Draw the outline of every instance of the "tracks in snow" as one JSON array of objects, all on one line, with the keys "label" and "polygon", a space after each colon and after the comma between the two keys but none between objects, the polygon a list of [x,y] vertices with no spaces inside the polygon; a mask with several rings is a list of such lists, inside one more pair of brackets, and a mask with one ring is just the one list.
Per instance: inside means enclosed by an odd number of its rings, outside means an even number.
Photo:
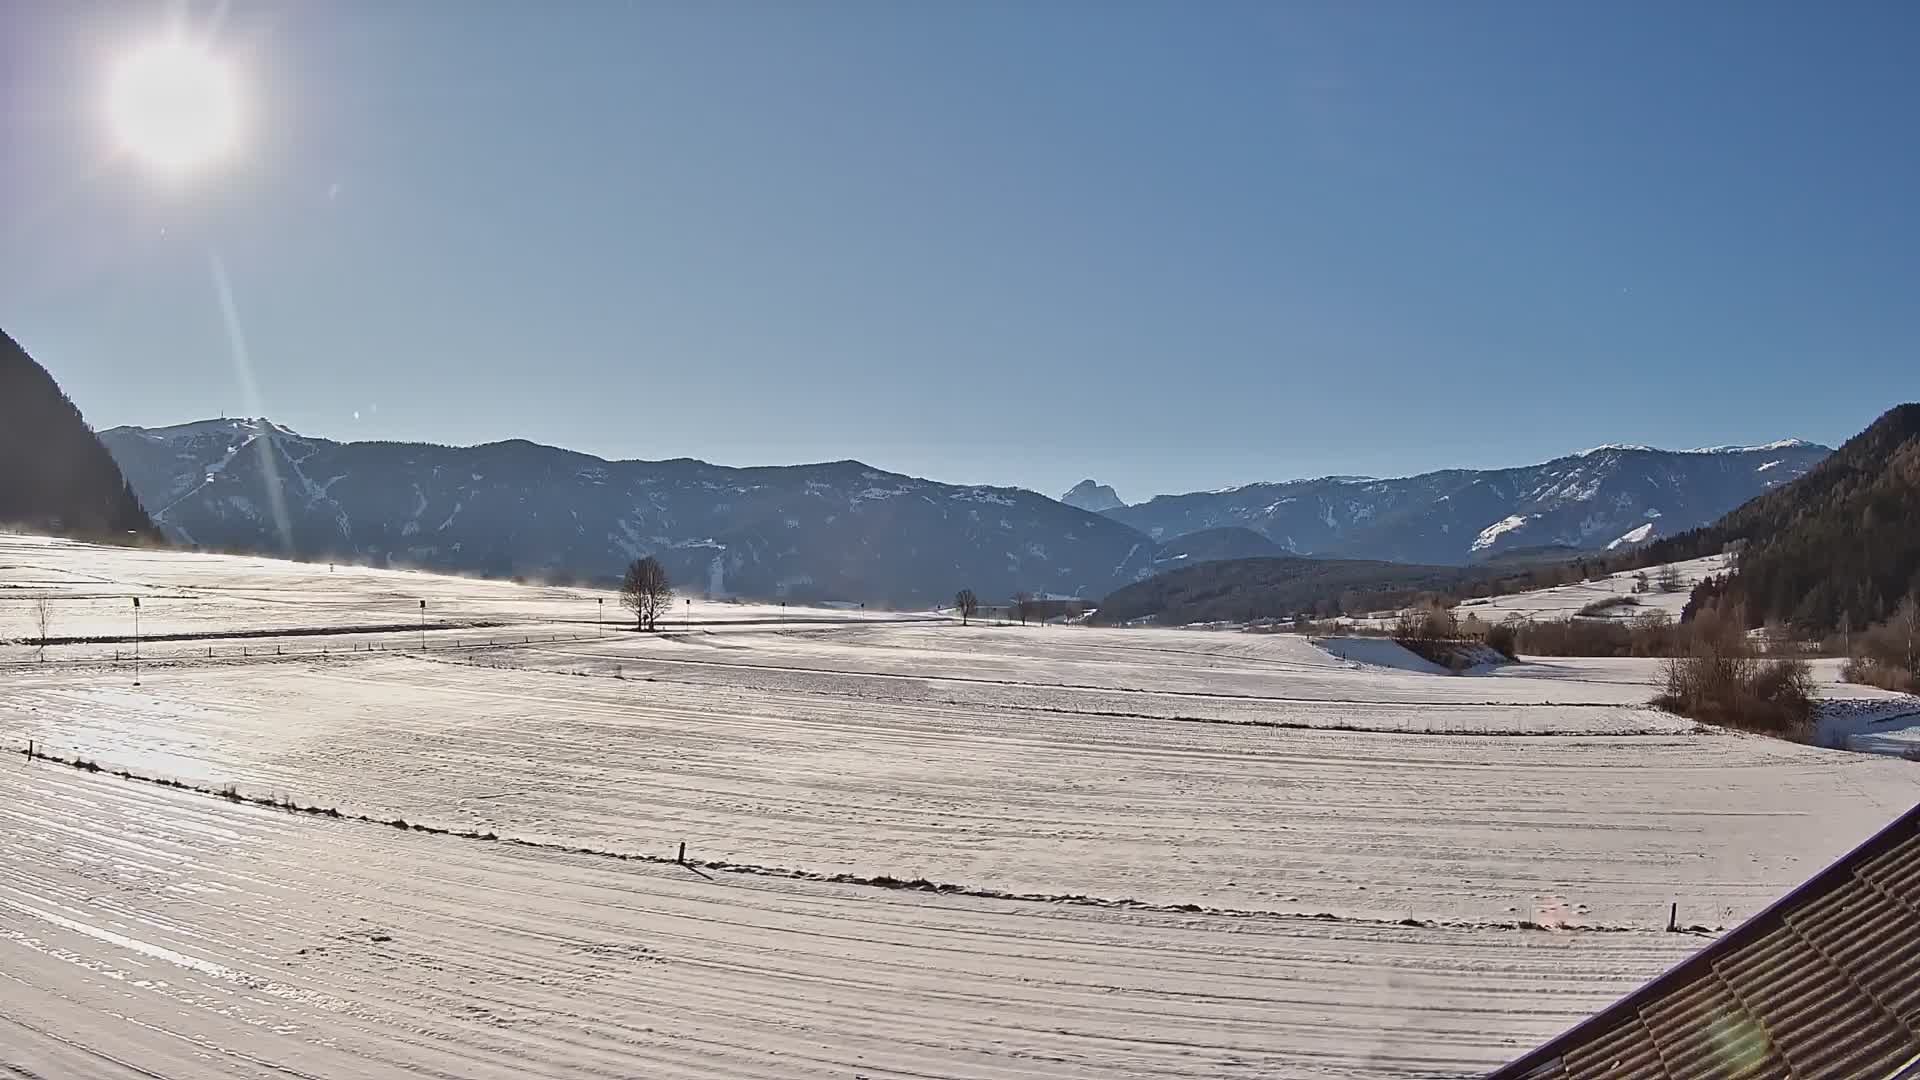
[{"label": "tracks in snow", "polygon": [[[1235,918],[1298,919],[1359,925],[1461,930],[1644,933],[1655,927],[1559,922],[1549,925],[1528,920],[1484,921],[1403,918],[1399,919],[1366,918],[1332,913],[1235,908],[1183,903],[1159,903],[1073,893],[1012,892],[989,887],[878,875],[869,876],[715,860],[689,859],[552,842],[394,819],[385,820],[336,808],[302,804],[289,798],[250,795],[231,786],[220,789],[137,773],[124,768],[107,768],[86,759],[48,754],[34,747],[13,750],[30,760],[71,767],[89,773],[103,773],[130,782],[143,783],[283,811],[427,835],[498,844],[569,855],[736,874],[1027,903],[1063,904],[1098,908]],[[1687,933],[1714,935],[1727,927],[1694,925],[1683,929]]]}]

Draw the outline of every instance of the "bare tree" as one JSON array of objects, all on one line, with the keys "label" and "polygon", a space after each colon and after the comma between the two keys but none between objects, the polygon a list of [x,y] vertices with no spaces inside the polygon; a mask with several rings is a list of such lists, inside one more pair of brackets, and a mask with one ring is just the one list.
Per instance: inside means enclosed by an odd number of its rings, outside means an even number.
[{"label": "bare tree", "polygon": [[1416,641],[1432,641],[1453,640],[1460,636],[1457,616],[1437,603],[1429,602],[1404,610],[1396,620],[1393,629],[1393,637]]},{"label": "bare tree", "polygon": [[1671,562],[1660,566],[1655,579],[1656,585],[1661,593],[1675,593],[1683,590],[1684,584],[1677,566]]},{"label": "bare tree", "polygon": [[43,661],[51,624],[49,598],[43,594],[35,598],[33,605],[33,613],[37,634],[37,658]]},{"label": "bare tree", "polygon": [[1034,595],[1029,592],[1022,591],[1015,594],[1013,599],[1022,625],[1026,625],[1029,616],[1035,612],[1036,603]]},{"label": "bare tree", "polygon": [[956,593],[954,600],[955,609],[962,616],[963,625],[967,625],[967,620],[978,611],[978,603],[975,593],[969,588],[963,588]]},{"label": "bare tree", "polygon": [[665,610],[673,595],[669,578],[662,564],[654,557],[649,556],[633,561],[627,569],[620,590],[620,602],[635,613],[638,630],[649,631],[654,630],[660,613]]},{"label": "bare tree", "polygon": [[1886,623],[1892,633],[1895,647],[1903,653],[1905,669],[1910,673],[1920,674],[1920,605],[1915,594],[1908,594]]}]

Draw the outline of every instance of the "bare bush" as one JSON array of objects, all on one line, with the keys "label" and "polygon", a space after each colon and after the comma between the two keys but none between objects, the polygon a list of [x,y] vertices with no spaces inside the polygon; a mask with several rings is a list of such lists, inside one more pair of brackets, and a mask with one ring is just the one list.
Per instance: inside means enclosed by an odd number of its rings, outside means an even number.
[{"label": "bare bush", "polygon": [[1842,677],[1850,681],[1897,691],[1920,693],[1920,602],[1910,593],[1887,620],[1853,636],[1852,653],[1842,671]]},{"label": "bare bush", "polygon": [[1685,630],[1674,622],[1670,615],[1661,610],[1650,610],[1638,615],[1630,622],[1629,655],[1642,658],[1673,656],[1679,649]]},{"label": "bare bush", "polygon": [[1532,655],[1549,656],[1632,656],[1632,632],[1628,626],[1620,622],[1579,619],[1525,621],[1516,628],[1516,643],[1519,651]]},{"label": "bare bush", "polygon": [[1638,606],[1640,602],[1637,597],[1629,594],[1599,598],[1584,605],[1576,613],[1581,616],[1592,617],[1605,617],[1617,608]]},{"label": "bare bush", "polygon": [[1865,657],[1855,656],[1849,658],[1841,670],[1841,676],[1845,681],[1865,685],[1870,685],[1897,692],[1920,693],[1920,673],[1894,665],[1883,664]]},{"label": "bare bush", "polygon": [[1683,581],[1676,565],[1668,562],[1657,569],[1653,582],[1661,593],[1676,593],[1682,591],[1684,587]]},{"label": "bare bush", "polygon": [[1756,656],[1737,616],[1710,609],[1685,630],[1682,654],[1671,657],[1663,667],[1664,691],[1654,699],[1655,706],[1707,723],[1798,739],[1806,737],[1811,730],[1814,712],[1814,684],[1810,666],[1801,659],[1762,659]]},{"label": "bare bush", "polygon": [[1436,604],[1416,607],[1403,612],[1395,622],[1392,636],[1403,641],[1440,641],[1457,640],[1462,637],[1457,619],[1451,612]]},{"label": "bare bush", "polygon": [[1582,618],[1518,622],[1513,628],[1518,651],[1532,655],[1555,656],[1664,657],[1675,656],[1684,633],[1664,611],[1647,610],[1626,621]]},{"label": "bare bush", "polygon": [[1484,640],[1487,646],[1511,660],[1517,660],[1519,655],[1518,630],[1513,623],[1502,623],[1491,626],[1486,632]]}]

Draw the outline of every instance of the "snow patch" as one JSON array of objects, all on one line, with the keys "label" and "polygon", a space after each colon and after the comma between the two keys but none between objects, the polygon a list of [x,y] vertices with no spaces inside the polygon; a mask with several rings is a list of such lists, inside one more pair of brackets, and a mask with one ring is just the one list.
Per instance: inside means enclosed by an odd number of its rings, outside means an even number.
[{"label": "snow patch", "polygon": [[1525,526],[1530,519],[1530,515],[1511,515],[1484,528],[1471,545],[1471,550],[1480,551],[1491,547],[1496,544],[1501,536]]},{"label": "snow patch", "polygon": [[1447,675],[1447,669],[1418,656],[1390,638],[1356,637],[1319,639],[1314,643],[1333,656],[1355,663],[1427,674]]},{"label": "snow patch", "polygon": [[1753,445],[1726,445],[1697,447],[1683,452],[1706,454],[1730,454],[1773,451],[1791,449],[1809,448],[1815,445],[1808,441],[1797,438],[1787,438],[1763,444]]},{"label": "snow patch", "polygon": [[1612,541],[1606,546],[1610,550],[1626,544],[1637,544],[1645,542],[1652,534],[1655,528],[1654,522],[1649,521],[1633,529]]}]

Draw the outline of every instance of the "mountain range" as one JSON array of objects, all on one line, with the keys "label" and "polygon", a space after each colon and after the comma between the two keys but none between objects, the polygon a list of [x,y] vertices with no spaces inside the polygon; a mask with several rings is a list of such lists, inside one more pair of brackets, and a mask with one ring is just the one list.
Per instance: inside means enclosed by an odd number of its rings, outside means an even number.
[{"label": "mountain range", "polygon": [[986,599],[1022,592],[1094,598],[1171,568],[1224,558],[1308,555],[1459,565],[1530,547],[1617,548],[1709,522],[1746,499],[1802,474],[1829,451],[1797,440],[1679,452],[1613,445],[1518,469],[1442,471],[1396,480],[1333,477],[1167,496],[1127,506],[1106,486],[1088,480],[1069,492],[1079,507],[1018,488],[952,485],[881,470],[856,461],[734,469],[693,460],[615,461],[518,440],[468,447],[382,442],[347,443],[305,436],[264,419],[222,419],[161,428],[115,427],[100,436],[161,529],[178,542],[208,547],[411,565],[498,576],[609,580],[638,554],[659,556],[680,586],[710,594],[912,606],[945,601],[964,586]]},{"label": "mountain range", "polygon": [[1618,550],[1709,523],[1758,494],[1799,478],[1832,451],[1795,438],[1754,446],[1726,446],[1677,451],[1622,445],[1601,446],[1537,465],[1495,470],[1443,470],[1395,480],[1339,476],[1156,497],[1146,502],[1109,508],[1102,512],[1158,541],[1206,528],[1241,526],[1262,534],[1287,554],[1431,564],[1461,564],[1480,561],[1517,549],[1552,546],[1576,550]]},{"label": "mountain range", "polygon": [[[1751,628],[1778,621],[1814,638],[1869,629],[1867,650],[1883,668],[1876,683],[1891,689],[1915,688],[1916,616],[1909,614],[1920,601],[1920,402],[1899,405],[1789,482],[1776,483],[1705,525],[1623,551],[1568,557],[1564,548],[1546,582],[1628,570],[1733,551],[1732,571],[1697,583],[1682,617],[1714,605]],[[1432,566],[1351,559],[1254,556],[1185,564],[1115,591],[1100,602],[1097,622],[1177,625],[1197,621],[1283,619],[1305,612],[1319,616],[1398,607],[1423,594],[1479,595],[1536,587],[1537,573],[1513,573],[1556,549],[1513,548],[1470,566]],[[1810,449],[1784,442],[1762,447],[1715,447],[1686,453],[1732,461]],[[1643,463],[1645,448],[1604,448],[1578,457],[1625,455]],[[1788,467],[1762,465],[1769,476]]]},{"label": "mountain range", "polygon": [[1016,488],[948,485],[879,470],[854,461],[762,468],[729,468],[692,460],[614,461],[518,440],[468,447],[382,442],[344,443],[305,436],[264,419],[206,421],[159,429],[114,428],[101,435],[164,530],[182,544],[546,579],[616,579],[628,560],[648,553],[660,558],[679,587],[706,594],[918,606],[950,600],[962,586],[992,598],[1023,590],[1042,594],[1092,596],[1149,572],[1157,546],[1119,522]]}]

